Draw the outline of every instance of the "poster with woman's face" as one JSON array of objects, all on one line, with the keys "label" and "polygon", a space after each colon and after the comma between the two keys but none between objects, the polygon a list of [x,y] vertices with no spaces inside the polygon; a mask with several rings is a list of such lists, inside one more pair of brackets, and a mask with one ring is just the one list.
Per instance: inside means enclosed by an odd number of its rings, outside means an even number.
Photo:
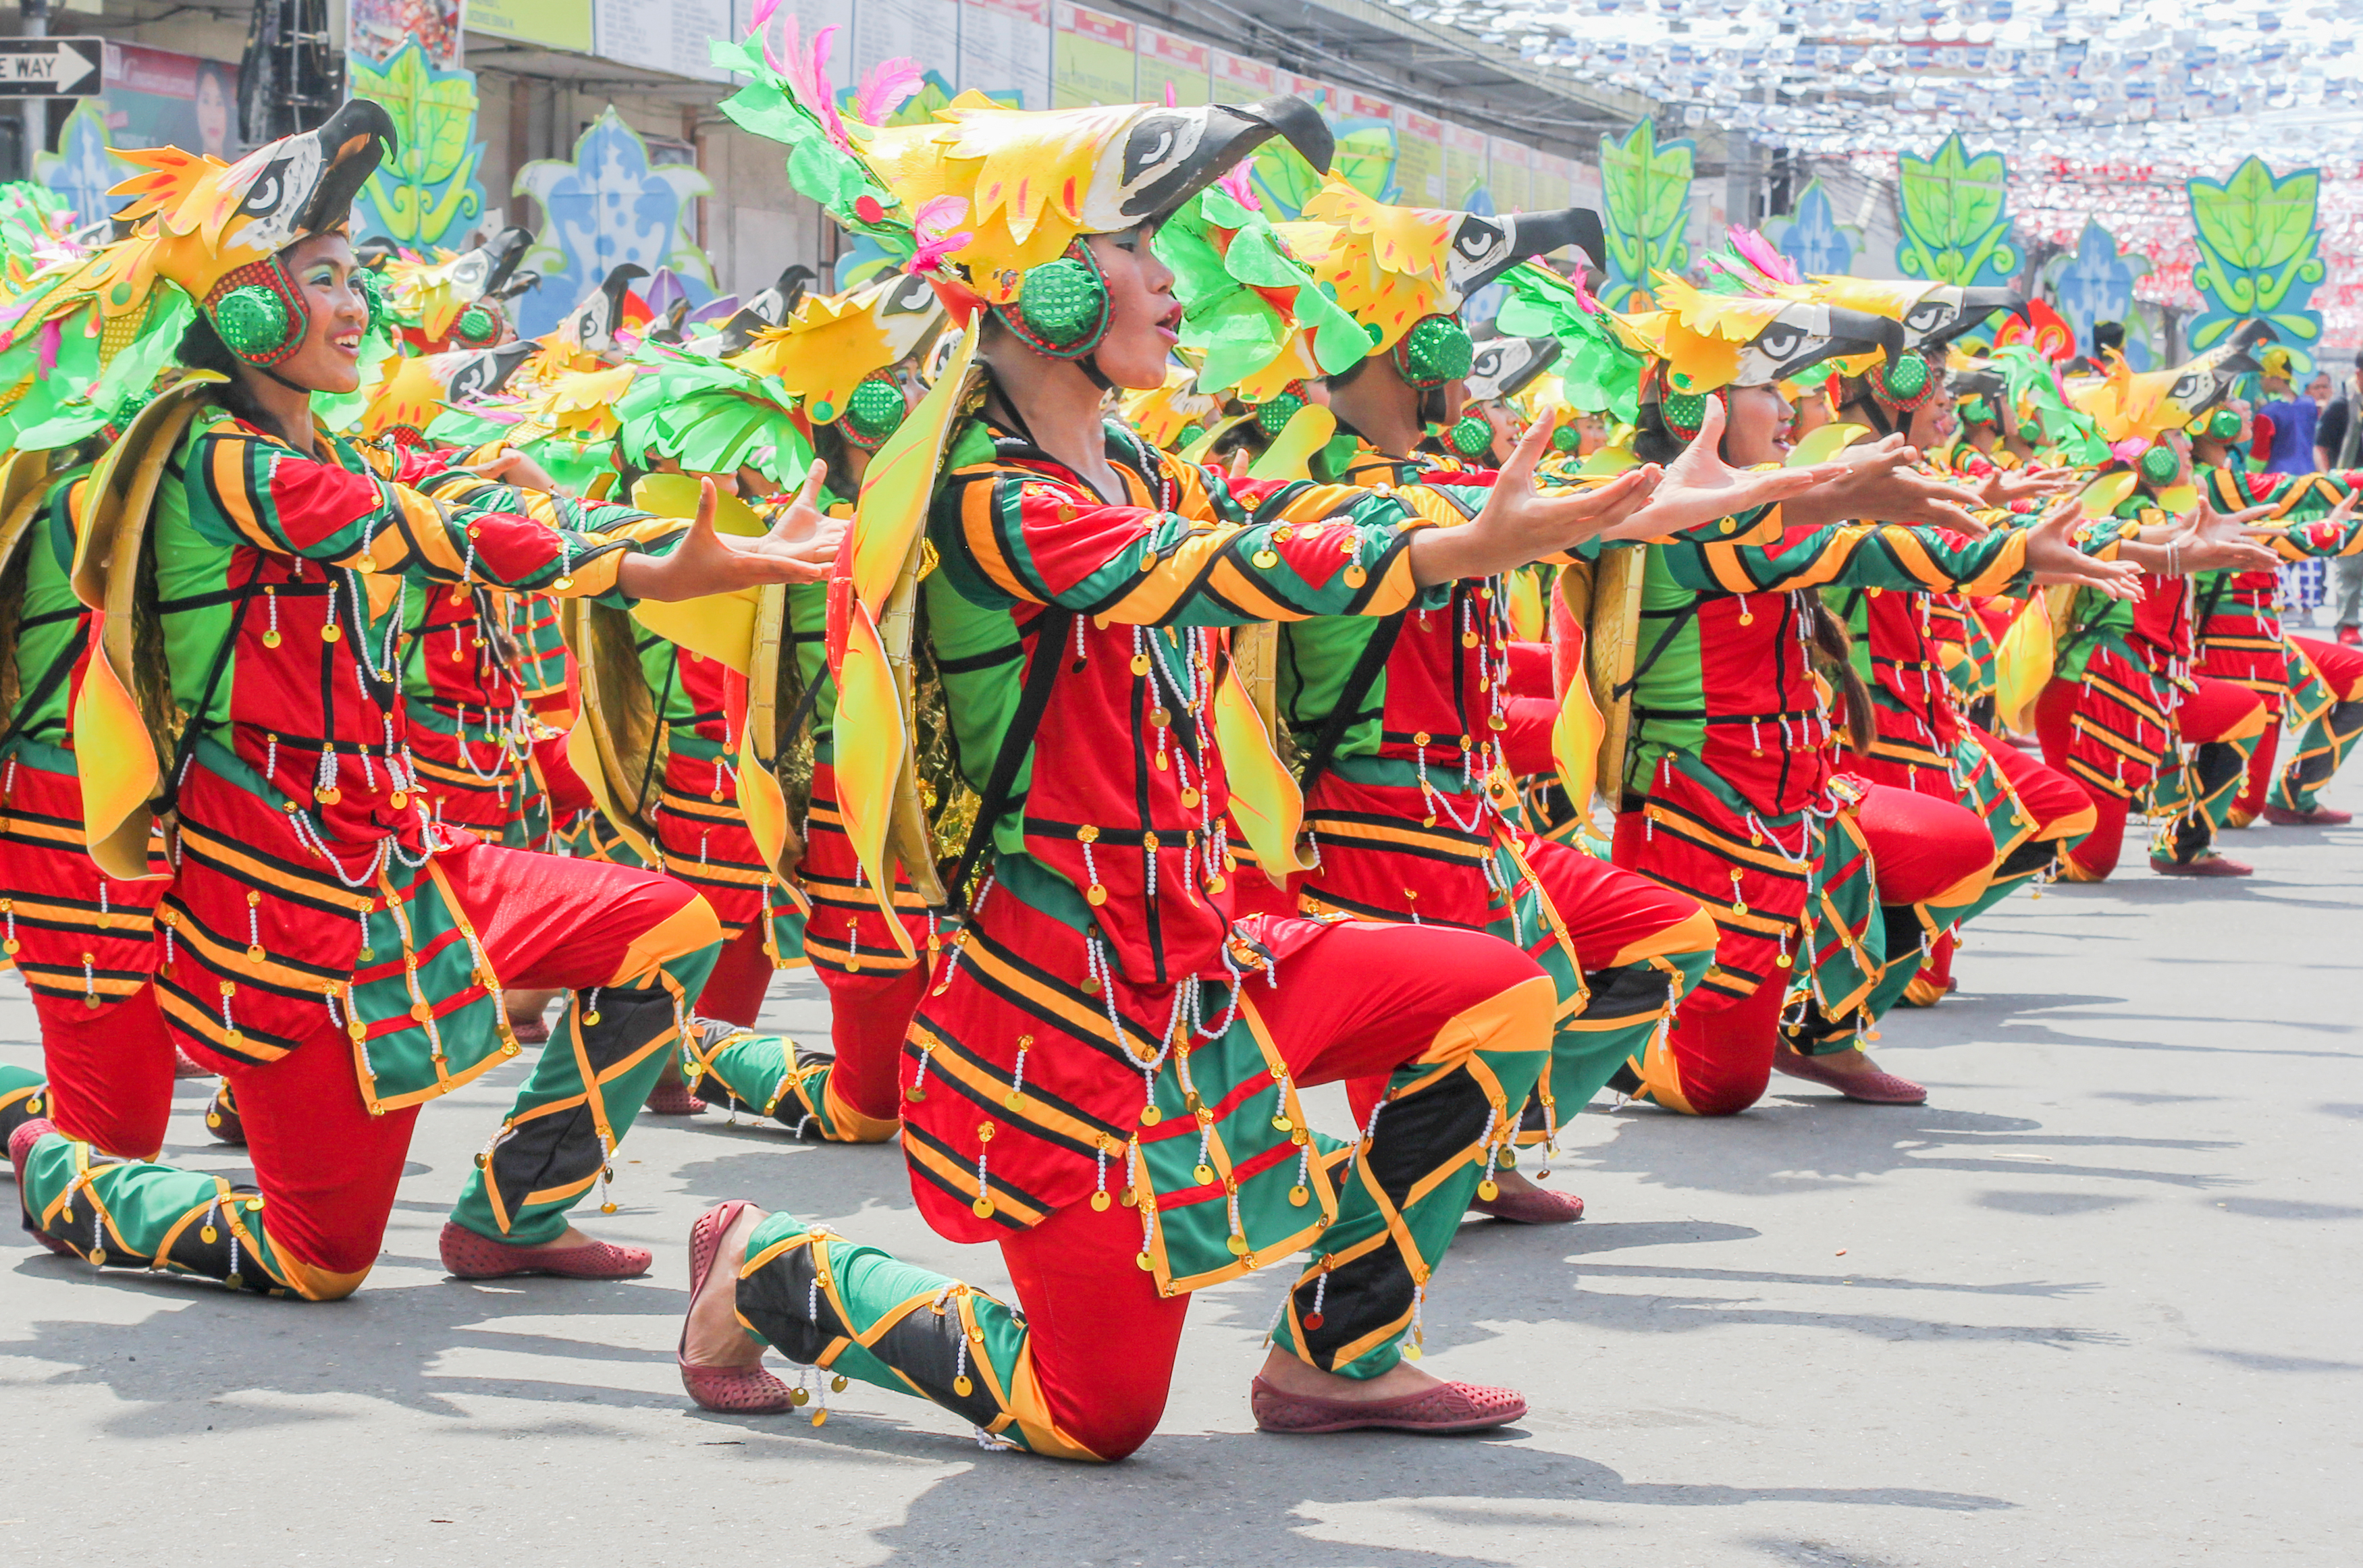
[{"label": "poster with woman's face", "polygon": [[463,0],[350,0],[348,49],[352,54],[381,61],[390,58],[407,41],[416,39],[436,69],[453,69],[461,62]]},{"label": "poster with woman's face", "polygon": [[104,104],[111,145],[123,149],[172,145],[231,161],[239,154],[234,127],[238,68],[230,63],[135,45],[109,42],[105,48]]}]

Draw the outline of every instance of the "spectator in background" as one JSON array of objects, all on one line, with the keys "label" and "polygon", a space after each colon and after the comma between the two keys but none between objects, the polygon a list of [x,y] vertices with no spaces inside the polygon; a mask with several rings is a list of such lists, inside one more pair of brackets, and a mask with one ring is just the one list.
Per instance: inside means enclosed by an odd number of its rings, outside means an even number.
[{"label": "spectator in background", "polygon": [[2276,344],[2263,349],[2258,357],[2261,367],[2262,405],[2257,412],[2259,425],[2269,425],[2269,447],[2261,452],[2268,472],[2301,474],[2315,471],[2314,450],[2319,412],[2312,401],[2293,394],[2291,351]]},{"label": "spectator in background", "polygon": [[[2346,377],[2336,399],[2323,413],[2313,438],[2315,464],[2322,470],[2343,470],[2355,468],[2363,453],[2363,423],[2357,412],[2363,409],[2363,351],[2356,353],[2353,372]],[[2363,645],[2363,558],[2339,558],[2331,561],[2337,643],[2346,646]]]},{"label": "spectator in background", "polygon": [[2329,372],[2318,370],[2305,386],[2306,395],[2315,405],[2318,412],[2325,410],[2334,397],[2334,389]]}]

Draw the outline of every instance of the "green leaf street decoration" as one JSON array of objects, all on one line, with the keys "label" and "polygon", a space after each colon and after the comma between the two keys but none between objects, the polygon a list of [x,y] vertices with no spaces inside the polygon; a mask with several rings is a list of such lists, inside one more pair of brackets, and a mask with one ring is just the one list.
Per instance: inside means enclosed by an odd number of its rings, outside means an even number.
[{"label": "green leaf street decoration", "polygon": [[2006,283],[2023,264],[2006,210],[2006,165],[2001,153],[1992,151],[1969,158],[1958,132],[1948,136],[1931,159],[1899,154],[1899,216],[1901,235],[1895,252],[1896,266],[1904,276],[1967,286],[1992,286]]},{"label": "green leaf street decoration", "polygon": [[1608,280],[1599,297],[1612,308],[1625,308],[1635,292],[1650,288],[1653,269],[1679,274],[1687,267],[1690,252],[1683,235],[1688,223],[1690,189],[1694,165],[1694,143],[1688,138],[1659,143],[1654,123],[1643,119],[1620,140],[1613,133],[1603,136],[1600,145]]},{"label": "green leaf street decoration", "polygon": [[2200,259],[2193,270],[2192,285],[2207,306],[2190,325],[2187,340],[2192,351],[2203,351],[2224,339],[2236,324],[2250,317],[2266,320],[2283,342],[2302,347],[2321,340],[2322,314],[2307,308],[2311,294],[2325,277],[2317,216],[2320,171],[2309,168],[2278,179],[2259,159],[2251,156],[2224,182],[2195,178],[2187,182]]},{"label": "green leaf street decoration", "polygon": [[350,94],[382,103],[392,114],[396,129],[396,150],[371,177],[357,200],[363,234],[386,236],[406,248],[428,254],[435,246],[456,249],[485,209],[485,191],[474,175],[484,149],[475,138],[478,100],[473,72],[435,69],[415,39],[384,61],[374,65],[356,56],[350,61]]}]

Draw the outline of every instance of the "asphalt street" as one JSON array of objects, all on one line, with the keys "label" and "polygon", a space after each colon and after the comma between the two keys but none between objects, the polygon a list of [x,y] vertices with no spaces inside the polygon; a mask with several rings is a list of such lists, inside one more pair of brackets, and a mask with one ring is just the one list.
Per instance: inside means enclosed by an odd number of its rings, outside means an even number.
[{"label": "asphalt street", "polygon": [[[1858,1107],[1792,1079],[1743,1118],[1706,1123],[1603,1100],[1577,1121],[1558,1173],[1592,1208],[1580,1226],[1537,1231],[1471,1219],[1428,1300],[1429,1369],[1525,1390],[1532,1417],[1487,1439],[1272,1438],[1253,1431],[1246,1389],[1287,1270],[1207,1291],[1195,1306],[1162,1431],[1132,1461],[1101,1470],[980,1451],[952,1417],[857,1384],[828,1421],[704,1415],[687,1402],[672,1366],[692,1218],[729,1196],[794,1209],[987,1286],[1006,1288],[995,1252],[940,1243],[915,1218],[895,1150],[799,1145],[771,1126],[644,1119],[623,1150],[616,1215],[584,1214],[593,1232],[658,1248],[653,1275],[632,1283],[456,1283],[435,1262],[437,1228],[523,1068],[510,1068],[427,1109],[378,1269],[358,1297],[326,1307],[233,1297],[214,1287],[92,1270],[0,1237],[0,1562],[604,1564],[1254,1564],[1285,1568],[1581,1563],[1586,1568],[1991,1568],[2000,1564],[2351,1563],[2357,1560],[2363,1382],[2357,936],[2363,929],[2363,830],[2257,828],[2226,841],[2258,874],[2244,882],[2168,882],[2136,858],[2109,884],[2019,897],[1971,931],[1956,998],[1889,1021],[1880,1055],[1933,1089],[1925,1109]],[[167,1157],[235,1172],[200,1124],[205,1085],[182,1085]],[[38,1064],[34,1018],[13,975],[0,978],[0,1059]],[[771,1019],[788,1032],[825,1033],[819,988],[803,977],[774,988]]]}]

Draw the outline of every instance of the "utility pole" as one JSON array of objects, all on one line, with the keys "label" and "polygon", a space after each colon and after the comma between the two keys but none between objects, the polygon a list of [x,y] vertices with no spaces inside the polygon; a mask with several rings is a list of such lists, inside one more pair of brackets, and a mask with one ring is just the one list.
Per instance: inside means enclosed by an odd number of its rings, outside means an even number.
[{"label": "utility pole", "polygon": [[[23,160],[19,178],[28,180],[33,177],[34,160],[39,152],[46,150],[46,98],[29,95],[23,102]],[[20,0],[21,20],[20,35],[30,39],[48,36],[50,0]]]}]

